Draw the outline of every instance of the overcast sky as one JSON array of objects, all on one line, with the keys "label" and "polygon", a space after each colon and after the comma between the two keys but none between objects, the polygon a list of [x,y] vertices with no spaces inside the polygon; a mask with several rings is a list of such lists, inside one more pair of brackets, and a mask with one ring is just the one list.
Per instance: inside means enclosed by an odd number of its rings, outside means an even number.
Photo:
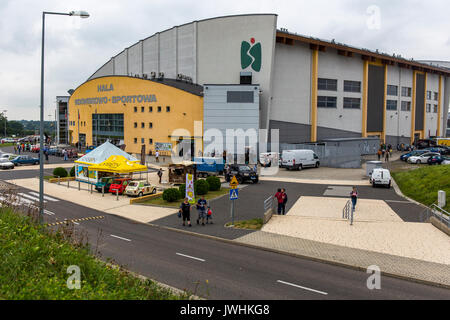
[{"label": "overcast sky", "polygon": [[438,60],[450,60],[450,23],[448,17],[450,6],[449,0],[378,0],[317,0],[313,1],[263,0],[256,1],[229,0],[225,1],[209,0],[184,1],[180,0],[64,0],[0,0],[0,100],[0,112],[6,109],[8,119],[16,119],[39,120],[40,80],[41,16],[42,11],[68,12],[72,10],[86,10],[92,15],[89,19],[61,16],[46,16],[45,115],[45,120],[54,119],[56,95],[67,95],[67,90],[76,87],[82,83],[110,58],[136,42],[159,31],[196,20],[225,15],[251,13],[278,13],[278,28],[284,27],[293,32],[339,42],[389,53],[396,53],[408,58]]}]

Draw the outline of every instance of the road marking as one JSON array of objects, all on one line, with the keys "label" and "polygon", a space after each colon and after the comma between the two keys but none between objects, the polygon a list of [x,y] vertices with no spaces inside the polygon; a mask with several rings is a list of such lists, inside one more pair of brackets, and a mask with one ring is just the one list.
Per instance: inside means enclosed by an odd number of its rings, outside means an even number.
[{"label": "road marking", "polygon": [[[37,202],[39,202],[39,198],[34,197],[30,195],[23,193],[18,193],[18,195],[20,195],[23,199],[23,197],[33,200]],[[48,202],[44,200],[44,203]]]},{"label": "road marking", "polygon": [[175,254],[181,256],[196,260],[203,262],[207,261],[206,260],[199,258],[183,254],[179,253],[177,253]]},{"label": "road marking", "polygon": [[44,213],[48,215],[54,215],[56,214],[52,212],[44,209]]},{"label": "road marking", "polygon": [[407,201],[393,200],[384,200],[385,202],[400,203],[408,203],[408,204],[412,202]]},{"label": "road marking", "polygon": [[[53,198],[46,195],[44,195],[44,199],[51,201],[52,201],[56,202],[60,200]],[[33,192],[28,192],[31,194],[39,197],[39,193]]]},{"label": "road marking", "polygon": [[132,241],[129,239],[125,238],[114,235],[111,234],[110,236],[123,240],[128,241]]},{"label": "road marking", "polygon": [[302,289],[309,291],[310,291],[324,295],[328,295],[328,293],[324,292],[309,288],[298,285],[283,281],[279,280],[277,280],[278,283],[282,283],[283,284],[288,285]]}]

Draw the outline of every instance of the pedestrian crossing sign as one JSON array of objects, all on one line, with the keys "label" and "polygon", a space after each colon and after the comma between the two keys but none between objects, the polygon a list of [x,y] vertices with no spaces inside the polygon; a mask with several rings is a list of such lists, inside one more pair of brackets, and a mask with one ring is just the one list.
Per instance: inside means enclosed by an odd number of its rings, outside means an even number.
[{"label": "pedestrian crossing sign", "polygon": [[238,198],[238,189],[230,189],[230,200],[237,200]]}]

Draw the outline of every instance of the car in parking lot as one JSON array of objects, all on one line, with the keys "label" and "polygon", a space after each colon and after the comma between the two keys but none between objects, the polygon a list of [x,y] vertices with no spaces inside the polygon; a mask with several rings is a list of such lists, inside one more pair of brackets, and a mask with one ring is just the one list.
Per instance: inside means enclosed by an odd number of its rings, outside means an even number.
[{"label": "car in parking lot", "polygon": [[0,158],[0,169],[6,170],[7,169],[14,169],[15,166],[14,163],[13,163],[6,158]]},{"label": "car in parking lot", "polygon": [[13,158],[17,156],[17,155],[9,153],[4,153],[0,155],[0,158],[4,158],[10,160],[11,160],[11,157],[13,157]]},{"label": "car in parking lot", "polygon": [[131,180],[130,178],[117,178],[115,179],[114,179],[109,188],[109,193],[117,194],[115,193],[118,192],[118,194],[122,195],[128,185]]},{"label": "car in parking lot", "polygon": [[433,155],[435,156],[431,156],[427,161],[428,164],[431,165],[441,165],[444,161],[448,160],[446,161],[450,160],[450,157],[448,157],[441,155]]},{"label": "car in parking lot", "polygon": [[156,193],[156,187],[145,181],[130,181],[128,185],[125,190],[125,194],[128,196],[135,196],[142,197],[143,195],[154,194]]},{"label": "car in parking lot", "polygon": [[433,156],[440,156],[440,154],[439,153],[427,152],[417,156],[412,156],[408,158],[407,162],[410,163],[419,164],[423,164],[427,163],[428,159]]},{"label": "car in parking lot", "polygon": [[95,188],[98,192],[102,192],[102,188],[104,191],[105,192],[109,192],[109,189],[115,177],[103,177],[95,184]]},{"label": "car in parking lot", "polygon": [[249,166],[247,165],[232,164],[227,167],[225,171],[225,181],[230,182],[234,175],[235,176],[239,184],[241,184],[246,181],[251,181],[254,183],[258,183],[259,179],[257,172]]},{"label": "car in parking lot", "polygon": [[387,186],[389,189],[391,186],[391,178],[390,171],[387,169],[379,168],[375,168],[372,172],[370,176],[370,182],[374,188],[375,186],[382,185]]},{"label": "car in parking lot", "polygon": [[35,165],[39,164],[39,160],[38,158],[34,158],[30,156],[26,155],[19,155],[21,156],[17,156],[10,161],[16,166],[23,165]]},{"label": "car in parking lot", "polygon": [[405,161],[407,161],[409,157],[413,156],[417,156],[422,154],[428,152],[427,150],[415,150],[404,154],[400,156],[400,160]]}]

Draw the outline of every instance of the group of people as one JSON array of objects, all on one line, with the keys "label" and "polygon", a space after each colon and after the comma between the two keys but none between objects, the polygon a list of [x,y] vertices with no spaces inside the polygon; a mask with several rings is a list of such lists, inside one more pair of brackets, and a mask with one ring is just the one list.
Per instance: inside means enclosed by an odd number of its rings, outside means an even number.
[{"label": "group of people", "polygon": [[181,204],[178,215],[179,218],[182,218],[182,225],[185,226],[186,220],[189,227],[192,227],[190,215],[191,209],[195,206],[198,212],[197,225],[201,223],[204,227],[206,221],[206,224],[213,224],[212,219],[212,212],[210,207],[207,201],[203,195],[195,205],[191,205],[187,196]]},{"label": "group of people", "polygon": [[387,145],[387,147],[385,143],[381,144],[379,149],[377,153],[377,155],[379,162],[383,157],[385,161],[385,162],[389,162],[389,160],[391,156],[393,151],[392,149],[392,145],[390,144]]},{"label": "group of people", "polygon": [[14,145],[14,147],[15,153],[21,154],[20,153],[22,152],[31,151],[32,147],[33,146],[29,143],[17,143],[17,145]]}]

